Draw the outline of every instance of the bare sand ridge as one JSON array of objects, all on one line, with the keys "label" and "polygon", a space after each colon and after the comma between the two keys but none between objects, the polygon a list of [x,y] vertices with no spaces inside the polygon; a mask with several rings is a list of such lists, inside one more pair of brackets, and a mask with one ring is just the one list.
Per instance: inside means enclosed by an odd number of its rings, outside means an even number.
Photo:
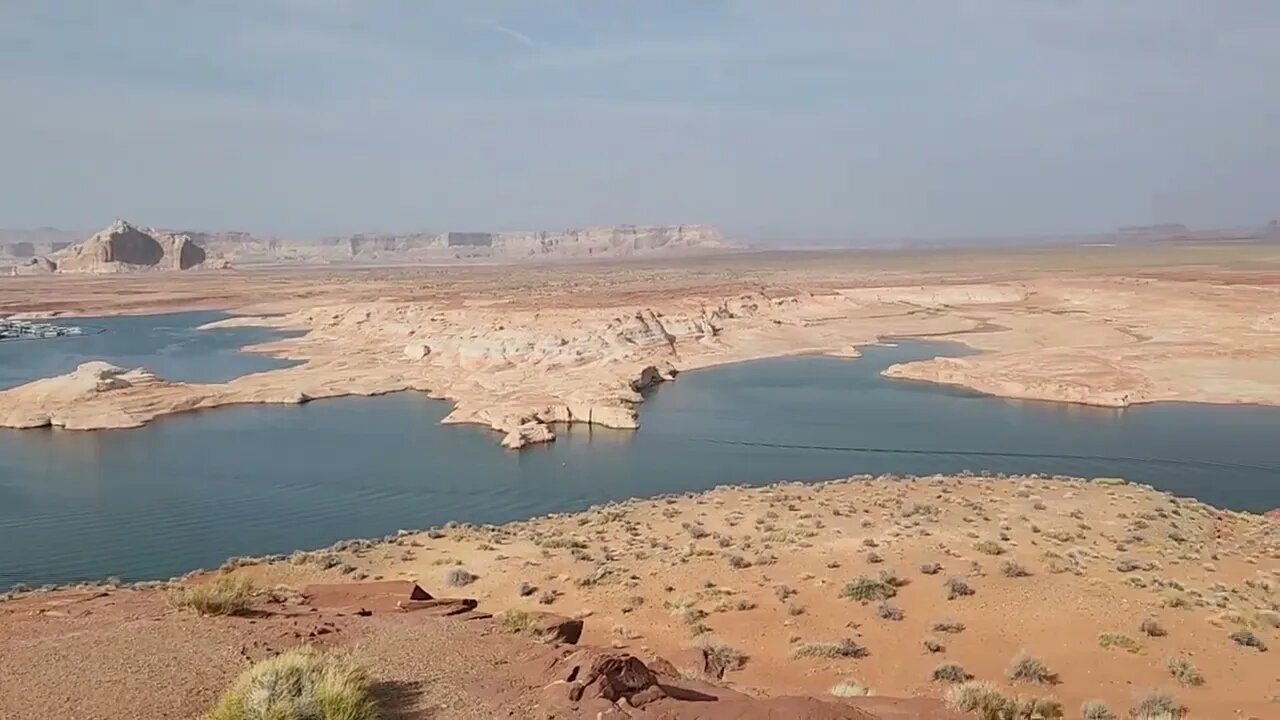
[{"label": "bare sand ridge", "polygon": [[552,439],[554,422],[587,422],[617,428],[636,427],[640,390],[684,370],[777,355],[819,352],[856,358],[857,348],[886,336],[937,337],[966,343],[980,354],[899,365],[885,371],[891,377],[955,384],[1002,396],[1114,406],[1167,400],[1276,404],[1280,398],[1280,276],[1271,246],[1210,249],[1180,248],[1165,258],[1077,249],[1017,254],[776,254],[655,263],[369,272],[319,276],[294,273],[230,273],[181,282],[57,283],[59,291],[19,297],[25,278],[0,287],[0,307],[28,312],[82,310],[99,301],[99,311],[195,305],[230,307],[243,314],[217,326],[264,325],[304,331],[304,336],[261,345],[253,350],[302,361],[301,365],[214,384],[173,383],[149,376],[126,384],[82,381],[94,368],[0,393],[0,426],[88,429],[137,426],[167,413],[239,403],[291,403],[342,395],[368,395],[414,389],[452,400],[458,405],[446,422],[478,423],[495,429],[509,448]]}]

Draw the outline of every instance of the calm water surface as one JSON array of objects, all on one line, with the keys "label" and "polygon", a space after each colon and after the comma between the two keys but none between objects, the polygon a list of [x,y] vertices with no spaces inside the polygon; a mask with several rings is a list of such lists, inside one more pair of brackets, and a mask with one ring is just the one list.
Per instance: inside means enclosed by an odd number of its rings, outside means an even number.
[{"label": "calm water surface", "polygon": [[[322,546],[345,537],[374,536],[456,520],[495,523],[635,496],[709,488],[722,483],[760,484],[787,479],[816,480],[858,473],[924,473],[978,470],[1123,476],[1230,508],[1262,510],[1280,506],[1280,408],[1163,404],[1116,411],[1002,399],[878,377],[879,370],[894,362],[960,352],[955,345],[915,342],[868,349],[860,361],[813,357],[767,360],[690,373],[649,394],[637,433],[577,427],[560,430],[558,442],[517,453],[502,451],[487,429],[438,425],[450,406],[415,393],[321,401],[302,406],[239,406],[163,418],[142,429],[104,432],[0,431],[0,590],[16,582],[36,584],[116,575],[125,579],[167,577],[238,554],[255,555]],[[167,377],[211,381],[282,365],[277,360],[235,352],[234,347],[273,336],[259,330],[193,331],[218,314],[190,314],[95,321],[109,330],[94,337],[13,343],[0,347],[0,386],[62,371],[91,356],[155,368]]]}]

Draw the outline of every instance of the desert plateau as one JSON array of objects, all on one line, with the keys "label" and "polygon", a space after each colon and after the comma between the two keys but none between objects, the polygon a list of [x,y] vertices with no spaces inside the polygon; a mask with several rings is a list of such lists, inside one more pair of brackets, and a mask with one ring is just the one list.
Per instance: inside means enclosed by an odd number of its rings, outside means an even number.
[{"label": "desert plateau", "polygon": [[[399,717],[597,717],[601,711],[644,717],[960,718],[993,702],[1024,702],[1027,717],[1118,717],[1145,704],[1194,717],[1268,717],[1278,700],[1267,644],[1276,644],[1277,521],[1210,506],[1114,478],[935,476],[718,489],[596,506],[587,511],[497,525],[463,523],[263,558],[233,557],[217,572],[160,582],[14,592],[0,608],[7,698],[44,698],[45,705],[12,704],[7,714],[105,707],[136,717],[180,717],[180,708],[209,706],[242,665],[297,646],[315,646],[368,667]],[[73,322],[73,317],[223,307],[234,314],[199,331],[262,326],[291,333],[245,350],[292,363],[219,383],[174,382],[143,368],[94,362],[0,392],[0,419],[11,428],[123,432],[183,411],[415,391],[453,403],[443,422],[484,426],[508,452],[550,441],[569,423],[643,433],[644,393],[689,371],[769,357],[817,353],[859,364],[863,350],[904,337],[949,340],[968,348],[966,355],[890,365],[882,374],[890,381],[963,386],[991,395],[1114,409],[1166,401],[1274,406],[1280,396],[1274,325],[1280,306],[1273,245],[1169,246],[1155,254],[1125,248],[724,254],[716,256],[503,267],[290,268],[42,277],[59,288],[33,303],[29,277],[10,278],[0,290],[0,308],[13,315]],[[248,619],[201,617],[173,601],[182,588],[243,581]],[[174,652],[120,642],[116,634],[145,626],[163,646],[198,646],[227,657],[197,673]],[[633,689],[613,692],[606,672],[583,694],[558,674],[599,664],[642,676]],[[162,701],[114,673],[132,666],[174,688]],[[67,664],[92,691],[59,698],[46,683]],[[416,606],[405,593],[415,585],[449,601]],[[405,633],[454,648],[443,654],[418,652]],[[547,628],[583,625],[569,646]],[[107,653],[107,663],[69,660]]]}]

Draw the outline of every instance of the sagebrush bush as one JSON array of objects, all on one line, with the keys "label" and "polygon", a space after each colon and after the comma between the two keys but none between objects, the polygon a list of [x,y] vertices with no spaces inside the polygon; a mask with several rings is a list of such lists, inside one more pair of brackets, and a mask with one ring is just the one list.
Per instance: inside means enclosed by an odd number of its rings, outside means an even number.
[{"label": "sagebrush bush", "polygon": [[698,646],[704,657],[706,666],[717,670],[716,675],[721,678],[724,672],[742,668],[746,663],[747,657],[740,651],[708,635],[704,634],[698,642]]},{"label": "sagebrush bush", "polygon": [[882,619],[895,621],[899,621],[903,620],[905,616],[903,611],[893,604],[886,602],[881,602],[877,605],[876,612],[877,616]]},{"label": "sagebrush bush", "polygon": [[240,615],[249,610],[256,591],[254,583],[248,578],[240,576],[222,576],[211,582],[173,588],[168,593],[169,602],[176,607],[194,610],[201,615],[228,616]]},{"label": "sagebrush bush", "polygon": [[1196,666],[1189,660],[1185,658],[1177,657],[1169,659],[1167,666],[1171,676],[1181,684],[1187,686],[1198,686],[1204,684],[1204,678]]},{"label": "sagebrush bush", "polygon": [[962,683],[971,679],[972,675],[966,671],[963,667],[955,663],[944,663],[935,667],[931,674],[932,680],[940,682]]},{"label": "sagebrush bush", "polygon": [[1019,654],[1014,660],[1008,672],[1008,679],[1014,682],[1020,682],[1036,684],[1052,684],[1057,678],[1040,659],[1024,654]]},{"label": "sagebrush bush", "polygon": [[1031,574],[1029,570],[1015,560],[1005,560],[1000,567],[1002,575],[1013,578],[1029,577]]},{"label": "sagebrush bush", "polygon": [[968,713],[974,713],[982,720],[1059,720],[1065,716],[1061,703],[1047,698],[1032,698],[1024,699],[1005,696],[988,682],[968,681],[950,687],[946,695],[947,704],[953,709]]},{"label": "sagebrush bush", "polygon": [[944,586],[947,592],[946,596],[949,601],[960,597],[964,597],[973,595],[974,591],[964,580],[957,578],[951,578],[946,581]]},{"label": "sagebrush bush", "polygon": [[1099,645],[1104,648],[1118,647],[1133,653],[1137,653],[1142,649],[1140,643],[1134,639],[1121,633],[1111,632],[1104,632],[1099,634],[1098,639]]},{"label": "sagebrush bush", "polygon": [[1265,652],[1267,648],[1263,640],[1253,633],[1246,630],[1240,630],[1230,634],[1230,639],[1239,645],[1256,649],[1261,652]]},{"label": "sagebrush bush", "polygon": [[1162,691],[1150,691],[1141,696],[1130,713],[1134,720],[1178,720],[1185,715],[1186,709],[1169,693]]},{"label": "sagebrush bush", "polygon": [[851,582],[845,585],[841,592],[841,597],[856,600],[864,603],[874,601],[882,601],[894,597],[897,593],[896,588],[891,584],[882,580],[874,580],[864,576],[860,576]]},{"label": "sagebrush bush", "polygon": [[257,663],[243,673],[223,695],[205,720],[377,720],[379,716],[377,705],[371,693],[372,681],[364,670],[351,662],[320,654],[308,649],[296,649]]},{"label": "sagebrush bush", "polygon": [[1155,618],[1145,618],[1140,625],[1141,632],[1150,637],[1162,637],[1167,635],[1167,631],[1160,624]]},{"label": "sagebrush bush", "polygon": [[1005,551],[1004,547],[992,540],[984,540],[974,544],[974,549],[981,553],[994,556],[1002,555]]},{"label": "sagebrush bush", "polygon": [[478,576],[462,568],[454,568],[447,573],[445,580],[448,585],[454,587],[460,587],[468,585],[476,581]]},{"label": "sagebrush bush", "polygon": [[1083,703],[1081,707],[1081,714],[1082,720],[1116,720],[1116,716],[1101,700],[1090,700]]},{"label": "sagebrush bush", "polygon": [[791,650],[791,658],[821,657],[830,658],[856,658],[861,657],[866,653],[865,649],[853,640],[845,638],[837,642],[815,642],[798,645]]}]

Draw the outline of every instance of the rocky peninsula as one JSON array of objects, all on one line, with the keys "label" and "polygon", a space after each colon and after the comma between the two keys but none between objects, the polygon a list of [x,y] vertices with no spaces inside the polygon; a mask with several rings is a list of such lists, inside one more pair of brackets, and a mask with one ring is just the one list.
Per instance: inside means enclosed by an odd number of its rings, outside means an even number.
[{"label": "rocky peninsula", "polygon": [[[418,390],[457,404],[447,421],[490,426],[508,448],[552,440],[557,423],[587,423],[616,428],[636,428],[643,389],[685,371],[758,358],[807,353],[856,357],[858,347],[897,336],[949,339],[969,346],[976,354],[891,366],[889,377],[959,385],[999,396],[1118,407],[1160,401],[1275,404],[1280,401],[1280,332],[1280,287],[1253,274],[1244,283],[1233,269],[1202,269],[1190,280],[1182,264],[1138,270],[1124,263],[1054,272],[985,265],[990,257],[967,258],[969,265],[904,273],[836,253],[822,266],[806,255],[771,257],[771,268],[763,273],[750,256],[688,264],[675,262],[549,267],[528,270],[463,268],[314,276],[224,272],[187,284],[135,280],[150,293],[171,293],[169,304],[207,306],[212,296],[239,315],[209,327],[264,326],[300,331],[301,336],[248,348],[301,363],[216,384],[174,383],[137,368],[83,367],[73,373],[0,392],[0,427],[132,428],[166,414],[239,403],[296,403],[330,397]],[[31,313],[55,309],[2,287],[0,305]],[[74,283],[67,288],[102,299],[100,286]]]}]

